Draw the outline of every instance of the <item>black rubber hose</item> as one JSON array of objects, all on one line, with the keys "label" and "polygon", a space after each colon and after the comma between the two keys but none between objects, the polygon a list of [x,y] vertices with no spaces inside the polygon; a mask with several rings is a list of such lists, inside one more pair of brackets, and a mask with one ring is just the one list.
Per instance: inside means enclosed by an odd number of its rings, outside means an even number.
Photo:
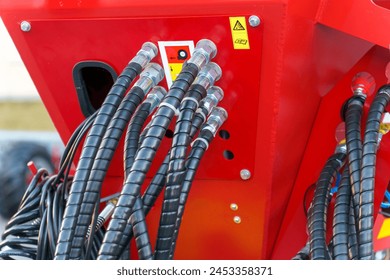
[{"label": "black rubber hose", "polygon": [[[96,110],[92,115],[87,118],[83,120],[83,122],[79,124],[79,126],[75,129],[67,143],[63,152],[63,154],[60,161],[60,167],[61,167],[67,164],[69,160],[69,155],[76,144],[77,143],[77,139],[81,133],[82,135],[84,131],[90,127],[95,119],[97,114]],[[60,170],[59,173],[61,173]]]},{"label": "black rubber hose", "polygon": [[370,107],[366,123],[363,146],[363,150],[361,172],[359,224],[358,240],[359,246],[359,259],[368,260],[373,259],[373,246],[374,206],[375,167],[376,163],[376,156],[378,145],[378,135],[381,119],[386,107],[390,100],[390,86],[387,85],[380,88],[373,101]]},{"label": "black rubber hose", "polygon": [[311,259],[318,260],[330,259],[326,241],[326,229],[327,213],[329,202],[330,190],[336,174],[343,164],[346,154],[339,152],[331,156],[327,161],[323,169],[317,182],[312,204],[309,210],[308,227],[309,231],[310,253]]},{"label": "black rubber hose", "polygon": [[187,63],[177,78],[155,114],[144,140],[136,154],[135,161],[132,167],[125,183],[123,187],[115,209],[109,224],[100,250],[98,259],[116,259],[120,253],[120,242],[129,219],[137,197],[140,195],[140,190],[148,171],[155,156],[156,152],[175,113],[174,107],[177,110],[184,95],[194,80],[198,72],[198,67],[192,63]]},{"label": "black rubber hose", "polygon": [[338,260],[349,260],[348,247],[349,220],[350,214],[351,190],[348,167],[345,167],[342,176],[341,182],[337,192],[333,220],[333,259]]},{"label": "black rubber hose", "polygon": [[[125,128],[134,112],[145,96],[146,92],[140,87],[134,86],[124,98],[109,124],[96,155],[83,196],[79,214],[77,218],[77,224],[74,232],[74,236],[69,257],[71,259],[80,259],[81,257],[85,242],[86,235],[89,227],[95,228],[95,222],[91,226],[91,221],[95,206],[99,202],[101,189],[104,180],[109,166],[114,155]],[[91,239],[93,239],[94,231],[91,231]]]},{"label": "black rubber hose", "polygon": [[364,96],[354,96],[348,100],[345,111],[346,138],[348,161],[348,166],[350,175],[350,179],[352,190],[353,201],[353,205],[355,213],[355,217],[358,217],[359,210],[360,188],[360,172],[362,153],[361,128],[361,120],[363,108],[365,100]]},{"label": "black rubber hose", "polygon": [[[168,168],[170,150],[164,159],[163,163],[160,166],[157,172],[150,183],[142,197],[143,201],[145,214],[147,215],[152,207],[153,207],[163,188],[165,186],[167,170]],[[199,130],[202,124],[206,121],[205,117],[210,113],[206,108],[201,107],[202,113],[196,113],[193,120],[190,135],[191,141]]]},{"label": "black rubber hose", "polygon": [[348,245],[349,259],[353,260],[357,260],[358,258],[358,244],[357,239],[356,224],[356,220],[354,216],[354,209],[351,202],[351,206],[349,216],[349,224],[348,241]]},{"label": "black rubber hose", "polygon": [[64,214],[58,239],[56,248],[55,259],[61,260],[68,259],[71,248],[71,243],[73,239],[76,226],[77,218],[79,214],[87,180],[88,180],[92,165],[109,122],[116,111],[127,89],[136,76],[141,72],[142,68],[138,63],[130,62],[117,79],[112,87],[100,109],[99,110],[93,125],[86,138],[84,144],[76,171]]},{"label": "black rubber hose", "polygon": [[[157,199],[165,186],[166,174],[168,168],[169,158],[169,152],[168,152],[157,172],[146,189],[142,197],[143,206],[143,210],[146,217],[154,205]],[[199,130],[202,124],[206,121],[205,117],[209,115],[210,111],[213,107],[210,107],[210,110],[206,107],[201,106],[198,110],[201,111],[196,113],[193,120],[190,134],[191,140],[196,134]],[[129,224],[124,231],[123,236],[121,243],[122,253],[124,248],[128,245],[133,235],[132,226]]]},{"label": "black rubber hose", "polygon": [[142,129],[148,117],[151,112],[151,102],[143,102],[138,108],[130,122],[127,130],[125,139],[124,160],[124,173],[126,178],[130,172],[131,167],[133,164],[135,155],[138,149],[139,145],[139,140]]},{"label": "black rubber hose", "polygon": [[186,95],[189,99],[183,101],[180,108],[180,113],[176,123],[174,135],[172,142],[172,146],[170,150],[170,158],[168,166],[166,184],[162,209],[155,251],[155,259],[160,260],[169,259],[173,235],[174,234],[181,191],[181,187],[186,171],[185,163],[187,152],[190,142],[191,124],[200,101],[202,99],[206,96],[207,91],[203,86],[194,84]]},{"label": "black rubber hose", "polygon": [[[176,218],[172,235],[172,238],[170,242],[169,255],[168,259],[173,259],[174,254],[177,240],[185,208],[191,187],[197,171],[201,160],[208,147],[205,143],[205,141],[210,144],[214,138],[214,135],[208,130],[202,130],[198,138],[194,142],[190,153],[186,162],[186,170],[183,182],[182,183],[181,193],[179,195],[179,204]],[[204,141],[199,141],[200,138],[204,140]]]},{"label": "black rubber hose", "polygon": [[310,244],[308,241],[303,248],[291,259],[293,260],[310,260]]}]

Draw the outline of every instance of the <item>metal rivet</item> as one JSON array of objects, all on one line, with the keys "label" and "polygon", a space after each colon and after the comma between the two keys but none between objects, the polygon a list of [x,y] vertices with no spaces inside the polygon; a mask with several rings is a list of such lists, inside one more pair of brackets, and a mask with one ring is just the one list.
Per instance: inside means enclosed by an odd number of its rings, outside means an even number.
[{"label": "metal rivet", "polygon": [[240,176],[242,180],[247,180],[251,178],[251,172],[247,169],[242,169],[240,172]]},{"label": "metal rivet", "polygon": [[24,32],[29,32],[31,30],[31,26],[30,22],[26,21],[22,21],[20,25],[21,30]]},{"label": "metal rivet", "polygon": [[238,205],[235,203],[231,203],[230,205],[230,209],[234,211],[237,211],[238,209]]},{"label": "metal rivet", "polygon": [[259,17],[255,15],[253,15],[249,17],[249,25],[252,27],[256,27],[260,25],[261,21]]},{"label": "metal rivet", "polygon": [[239,224],[241,223],[241,218],[239,216],[235,216],[233,219],[234,223]]}]

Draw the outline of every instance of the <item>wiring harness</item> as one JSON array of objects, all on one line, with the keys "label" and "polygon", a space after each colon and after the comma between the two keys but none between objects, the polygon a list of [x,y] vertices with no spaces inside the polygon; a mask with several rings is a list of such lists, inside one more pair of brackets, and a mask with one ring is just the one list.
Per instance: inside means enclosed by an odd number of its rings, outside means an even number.
[{"label": "wiring harness", "polygon": [[[385,109],[390,101],[390,85],[385,85],[378,90],[370,106],[365,126],[363,141],[361,137],[361,120],[363,109],[367,94],[373,91],[375,87],[375,82],[370,74],[363,72],[355,76],[352,84],[353,96],[344,103],[341,112],[341,116],[345,123],[345,138],[338,143],[335,152],[327,161],[315,186],[314,197],[308,210],[307,221],[309,240],[293,259],[302,259],[324,260],[328,259],[343,260],[356,259],[367,260],[374,259],[373,242],[374,212],[374,197],[376,154],[383,135],[389,131],[388,126],[381,123],[385,114]],[[328,210],[334,193],[336,193],[335,204],[333,214],[332,238],[327,235],[327,228]],[[381,207],[386,208],[389,203],[383,202]],[[339,176],[341,180],[334,180]]]},{"label": "wiring harness", "polygon": [[[202,158],[217,132],[227,118],[226,110],[216,106],[223,97],[223,90],[213,85],[223,74],[218,65],[210,61],[218,53],[215,44],[204,38],[197,43],[192,55],[183,65],[182,70],[168,91],[158,85],[164,76],[164,71],[159,65],[150,61],[157,55],[157,47],[152,43],[146,42],[118,77],[100,108],[80,124],[67,143],[61,160],[58,174],[50,176],[46,170],[40,168],[28,187],[17,212],[8,223],[0,244],[0,259],[55,259],[59,260],[76,259],[114,259],[129,258],[128,251],[130,242],[134,238],[139,260],[173,259],[181,222],[189,192]],[[101,196],[102,185],[111,161],[123,137],[125,138],[123,160],[123,185],[121,191],[107,198]],[[171,149],[143,193],[141,190],[148,172],[170,123],[176,124]],[[155,250],[152,247],[150,237],[145,218],[161,194],[164,198]],[[77,152],[82,149],[73,175],[72,168]]]}]

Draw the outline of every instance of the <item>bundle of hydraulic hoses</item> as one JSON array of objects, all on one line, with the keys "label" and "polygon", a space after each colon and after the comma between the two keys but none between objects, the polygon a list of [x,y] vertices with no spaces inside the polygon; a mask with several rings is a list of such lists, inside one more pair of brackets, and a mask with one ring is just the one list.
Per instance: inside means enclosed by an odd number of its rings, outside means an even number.
[{"label": "bundle of hydraulic hoses", "polygon": [[[307,218],[308,242],[293,259],[333,260],[369,260],[374,259],[373,240],[374,214],[374,199],[375,177],[376,157],[382,136],[388,131],[388,126],[381,123],[390,99],[390,85],[385,85],[378,90],[369,108],[362,140],[361,133],[363,108],[368,93],[374,90],[375,84],[372,77],[364,72],[357,75],[352,87],[354,95],[344,103],[341,113],[345,126],[345,138],[337,144],[335,153],[328,159],[315,186],[314,197],[309,208]],[[334,205],[333,224],[331,229],[327,227],[328,214],[331,200],[334,193],[336,197]]]},{"label": "bundle of hydraulic hoses", "polygon": [[[223,97],[223,90],[213,84],[221,77],[221,68],[210,60],[216,56],[216,46],[212,41],[205,39],[198,42],[191,56],[185,63],[182,70],[173,83],[168,92],[158,84],[165,77],[162,67],[150,61],[157,55],[157,46],[146,42],[118,77],[100,108],[77,128],[66,146],[58,175],[49,176],[45,170],[39,170],[28,188],[18,211],[7,226],[0,248],[0,259],[114,259],[129,258],[128,251],[130,241],[134,238],[139,259],[172,259],[187,198],[201,159],[219,129],[227,117],[226,110],[216,106]],[[101,188],[111,161],[124,135],[124,181],[121,191],[108,198],[101,197]],[[171,149],[144,192],[140,192],[147,174],[168,128],[176,117]],[[145,218],[160,195],[164,195],[156,247],[153,251]],[[70,175],[76,152],[83,144],[74,175]]]}]

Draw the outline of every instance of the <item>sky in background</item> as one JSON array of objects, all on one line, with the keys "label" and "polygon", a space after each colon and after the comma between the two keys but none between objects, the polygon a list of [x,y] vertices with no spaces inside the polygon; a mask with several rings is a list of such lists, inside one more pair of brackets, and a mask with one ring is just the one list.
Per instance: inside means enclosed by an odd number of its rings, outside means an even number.
[{"label": "sky in background", "polygon": [[0,20],[0,100],[39,99],[38,93],[13,43],[1,19]]}]

